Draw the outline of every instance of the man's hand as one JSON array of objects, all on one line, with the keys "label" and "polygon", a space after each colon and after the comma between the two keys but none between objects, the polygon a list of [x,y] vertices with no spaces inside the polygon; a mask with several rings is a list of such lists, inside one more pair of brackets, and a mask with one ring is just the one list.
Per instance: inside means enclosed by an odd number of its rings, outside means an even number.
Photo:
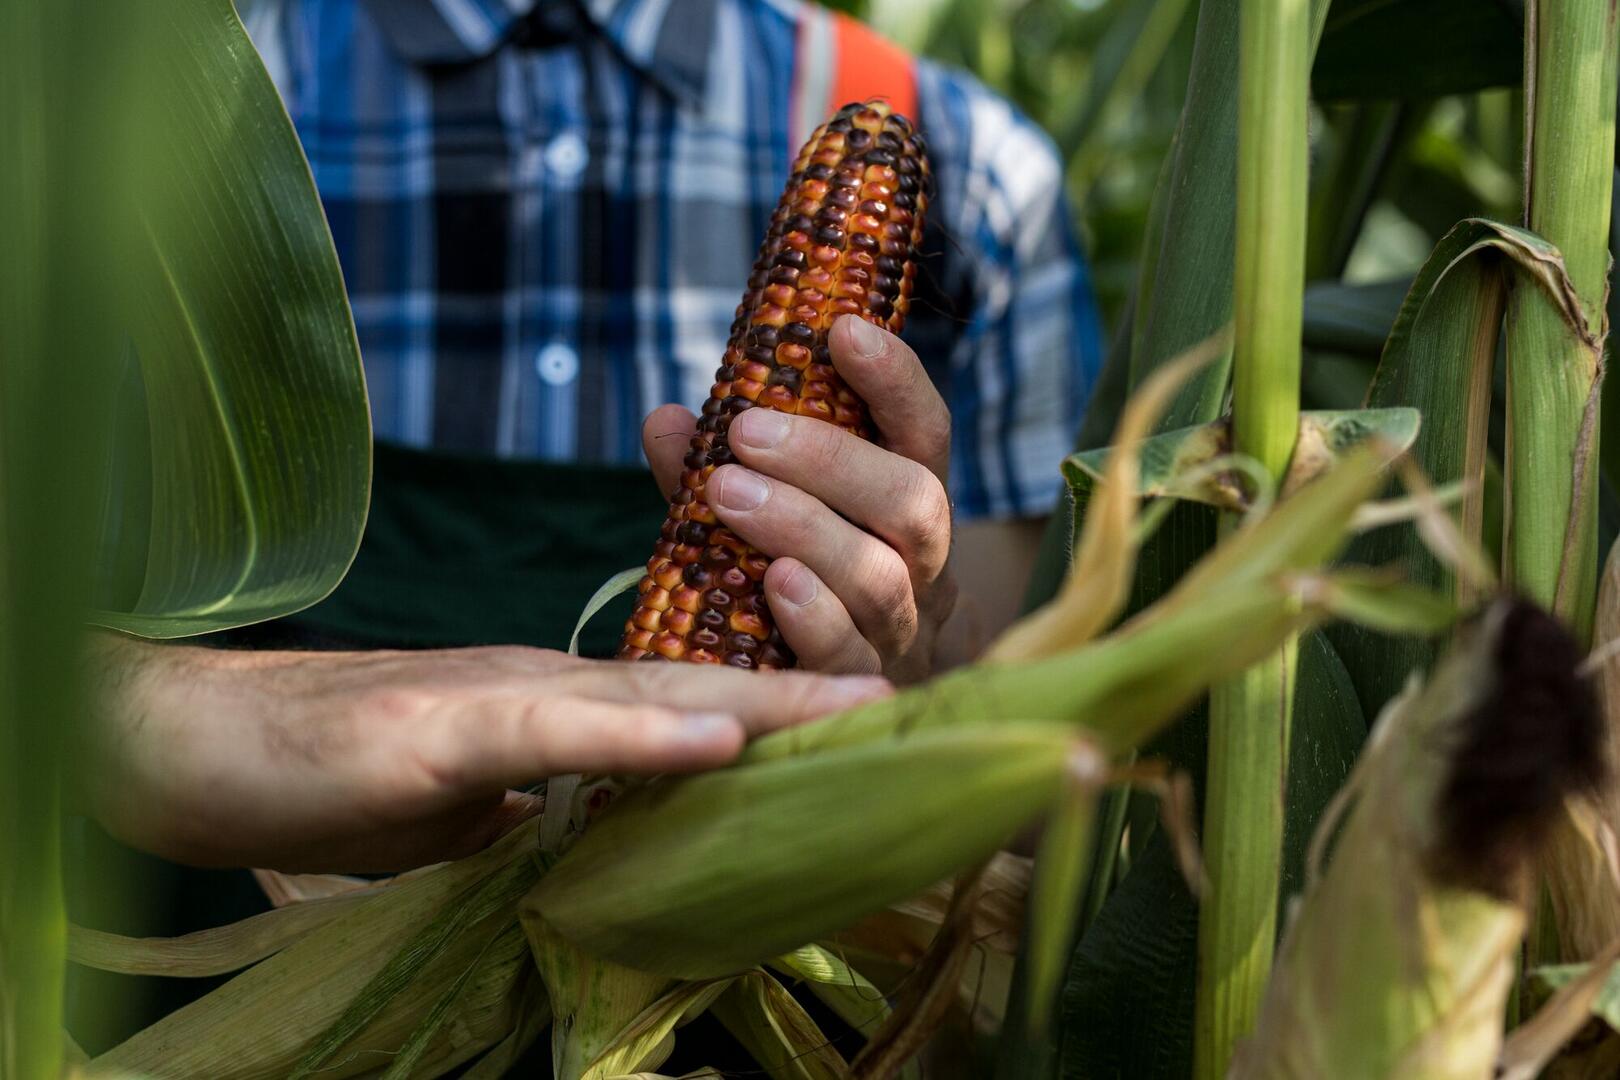
[{"label": "man's hand", "polygon": [[[937,633],[954,606],[957,588],[947,566],[951,540],[951,513],[946,487],[951,432],[949,412],[915,354],[900,339],[854,316],[837,321],[827,337],[833,365],[868,405],[881,439],[876,446],[825,422],[758,408],[736,415],[729,428],[729,447],[742,464],[719,467],[707,482],[708,502],[724,525],[775,559],[764,578],[766,595],[778,628],[806,668],[829,672],[882,673],[901,682],[919,679],[931,670]],[[652,412],[643,428],[643,445],[662,491],[675,489],[696,420],[684,407],[669,405]]]},{"label": "man's hand", "polygon": [[75,796],[109,831],[131,845],[188,864],[268,867],[292,871],[394,871],[475,852],[540,808],[540,799],[511,789],[551,776],[579,772],[651,774],[716,767],[734,758],[749,737],[888,693],[884,681],[787,673],[773,678],[684,664],[625,664],[582,660],[551,651],[514,647],[411,652],[318,653],[242,652],[153,645],[97,634],[91,658],[101,697],[85,758],[92,765]]}]

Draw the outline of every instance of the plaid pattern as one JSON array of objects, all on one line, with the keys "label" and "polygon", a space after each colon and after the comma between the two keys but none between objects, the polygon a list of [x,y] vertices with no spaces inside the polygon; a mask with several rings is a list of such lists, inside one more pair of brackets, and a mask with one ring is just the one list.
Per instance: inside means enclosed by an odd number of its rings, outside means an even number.
[{"label": "plaid pattern", "polygon": [[[246,23],[283,95],[320,189],[351,295],[379,438],[443,451],[560,461],[639,463],[641,417],[667,400],[697,407],[707,394],[754,251],[787,176],[798,0],[238,0]],[[1044,513],[1057,498],[1057,461],[1067,452],[1101,361],[1099,324],[1061,193],[1061,166],[1042,132],[967,76],[918,61],[919,123],[930,140],[938,186],[908,338],[928,366],[955,416],[951,491],[961,519]]]}]

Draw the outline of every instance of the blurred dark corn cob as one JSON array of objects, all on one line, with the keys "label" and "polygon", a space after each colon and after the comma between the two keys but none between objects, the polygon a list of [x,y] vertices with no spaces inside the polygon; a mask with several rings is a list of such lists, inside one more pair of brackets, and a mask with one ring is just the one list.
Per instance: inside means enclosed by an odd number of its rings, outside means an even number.
[{"label": "blurred dark corn cob", "polygon": [[732,417],[759,405],[828,421],[867,439],[873,435],[865,405],[833,370],[826,345],[827,333],[839,315],[854,314],[898,334],[904,323],[915,276],[914,253],[921,241],[930,180],[925,145],[908,120],[878,101],[850,104],[815,132],[798,156],[747,284],[710,397],[705,404],[676,490],[618,654],[622,659],[681,660],[768,669],[793,667],[794,656],[776,631],[762,588],[769,558],[720,525],[705,499],[705,482],[716,467],[736,461],[726,439]]}]

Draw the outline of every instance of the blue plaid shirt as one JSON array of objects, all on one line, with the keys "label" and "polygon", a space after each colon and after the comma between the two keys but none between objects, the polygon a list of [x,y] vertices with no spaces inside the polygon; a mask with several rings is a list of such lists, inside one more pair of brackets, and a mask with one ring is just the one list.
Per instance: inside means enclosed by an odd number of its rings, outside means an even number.
[{"label": "blue plaid shirt", "polygon": [[[238,0],[246,23],[284,97],[321,193],[353,304],[378,438],[437,450],[555,461],[640,463],[639,423],[649,410],[671,400],[696,408],[707,395],[748,270],[787,175],[798,0]],[[1058,494],[1058,462],[1068,451],[1101,360],[1098,318],[1062,194],[1062,167],[1039,129],[968,76],[918,61],[919,125],[929,139],[938,186],[907,338],[926,363],[954,414],[951,492],[961,520],[1047,512]]]}]

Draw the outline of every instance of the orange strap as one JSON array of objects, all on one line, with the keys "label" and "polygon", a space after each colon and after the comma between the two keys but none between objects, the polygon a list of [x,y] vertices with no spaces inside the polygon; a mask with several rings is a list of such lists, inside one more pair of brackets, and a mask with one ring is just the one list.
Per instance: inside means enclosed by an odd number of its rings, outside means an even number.
[{"label": "orange strap", "polygon": [[886,99],[895,110],[917,123],[917,88],[915,62],[909,53],[855,18],[808,3],[803,5],[797,40],[790,153],[795,153],[813,130],[846,103],[874,98]]}]

